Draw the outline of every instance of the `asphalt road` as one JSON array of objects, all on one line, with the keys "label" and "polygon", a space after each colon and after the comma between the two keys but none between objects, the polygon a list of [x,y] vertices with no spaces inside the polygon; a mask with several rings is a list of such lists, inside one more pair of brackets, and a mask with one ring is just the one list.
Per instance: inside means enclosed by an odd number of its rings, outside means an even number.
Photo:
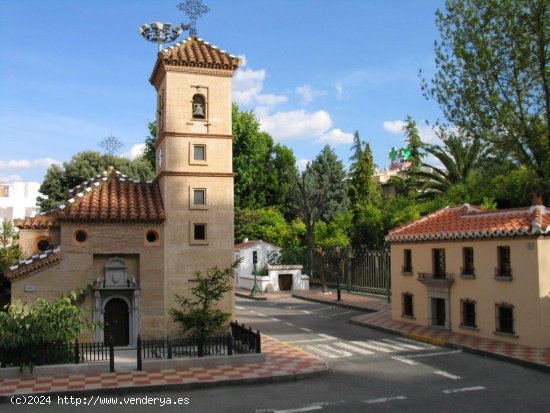
[{"label": "asphalt road", "polygon": [[[360,312],[289,298],[265,302],[237,299],[237,319],[268,335],[296,346],[327,361],[333,372],[319,378],[285,383],[213,388],[200,390],[151,392],[131,395],[136,398],[146,396],[160,398],[158,404],[146,406],[112,406],[93,409],[97,411],[151,412],[156,411],[178,412],[287,413],[316,412],[423,412],[550,412],[550,403],[547,392],[550,387],[550,375],[545,373],[480,356],[409,340],[366,328],[349,324],[347,320]],[[35,410],[57,412],[89,410],[84,406],[53,405]],[[161,406],[161,400],[188,398],[188,404]],[[0,406],[1,411],[24,411],[5,404]]]}]

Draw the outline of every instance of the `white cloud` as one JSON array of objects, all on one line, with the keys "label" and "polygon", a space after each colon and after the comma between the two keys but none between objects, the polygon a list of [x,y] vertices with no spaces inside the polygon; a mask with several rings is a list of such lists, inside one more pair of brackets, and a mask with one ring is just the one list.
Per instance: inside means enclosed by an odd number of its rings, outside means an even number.
[{"label": "white cloud", "polygon": [[305,104],[311,103],[316,97],[321,96],[326,94],[326,92],[319,90],[314,89],[311,85],[305,84],[306,85],[298,86],[295,91],[295,92],[301,96],[302,98],[302,102]]},{"label": "white cloud", "polygon": [[51,158],[47,157],[48,158],[41,158],[31,161],[23,159],[19,160],[12,160],[4,161],[0,160],[0,169],[18,169],[41,168],[46,168],[54,164],[61,165],[61,162]]},{"label": "white cloud", "polygon": [[16,174],[11,174],[13,175],[0,175],[0,183],[8,183],[19,182],[23,181],[22,177],[20,175]]},{"label": "white cloud", "polygon": [[344,89],[343,84],[343,82],[338,81],[335,86],[336,90],[336,94],[337,100],[343,100],[347,99],[347,93]]},{"label": "white cloud", "polygon": [[244,54],[236,56],[241,60],[240,68],[241,67],[243,67],[247,65],[247,60],[245,55]]},{"label": "white cloud", "polygon": [[305,171],[305,170],[307,166],[311,161],[307,159],[300,159],[296,162],[299,170],[301,172]]},{"label": "white cloud", "polygon": [[143,154],[145,149],[145,143],[140,143],[132,146],[130,150],[122,154],[122,156],[128,158],[132,160]]},{"label": "white cloud", "polygon": [[401,134],[403,133],[403,129],[406,125],[406,122],[405,122],[401,120],[396,120],[392,121],[385,121],[383,122],[383,126],[384,130],[388,131],[395,134]]},{"label": "white cloud", "polygon": [[350,144],[353,140],[353,134],[349,133],[346,133],[339,129],[335,128],[330,130],[319,137],[318,142],[323,143],[329,144],[335,146],[342,144]]},{"label": "white cloud", "polygon": [[233,79],[233,100],[238,104],[250,105],[253,104],[260,104],[272,106],[283,103],[288,102],[288,97],[283,95],[266,94],[262,94],[264,79],[265,81],[266,74],[265,70],[242,69],[242,70],[237,71]]},{"label": "white cloud", "polygon": [[[441,144],[441,141],[437,135],[433,128],[427,125],[416,125],[422,142],[432,144]],[[396,120],[392,121],[384,121],[383,126],[384,130],[394,134],[404,134],[404,127],[406,126],[406,122],[402,120]]]},{"label": "white cloud", "polygon": [[304,109],[300,110],[285,112],[277,112],[271,115],[267,112],[266,108],[257,108],[256,114],[260,122],[260,129],[270,134],[275,140],[279,141],[310,138],[320,136],[329,130],[332,125],[332,120],[328,112],[322,110],[314,112],[306,112]]}]

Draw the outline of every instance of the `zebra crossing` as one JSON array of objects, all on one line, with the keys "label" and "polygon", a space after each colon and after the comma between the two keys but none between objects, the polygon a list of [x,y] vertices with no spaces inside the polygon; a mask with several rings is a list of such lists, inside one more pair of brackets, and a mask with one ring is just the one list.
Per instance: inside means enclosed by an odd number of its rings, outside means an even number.
[{"label": "zebra crossing", "polygon": [[342,340],[338,338],[323,334],[318,334],[319,338],[313,338],[306,340],[291,341],[290,343],[306,351],[329,359],[346,358],[356,356],[371,356],[378,353],[391,354],[395,354],[417,352],[425,352],[441,348],[427,343],[420,343],[403,338],[389,339],[354,340],[350,341]]}]

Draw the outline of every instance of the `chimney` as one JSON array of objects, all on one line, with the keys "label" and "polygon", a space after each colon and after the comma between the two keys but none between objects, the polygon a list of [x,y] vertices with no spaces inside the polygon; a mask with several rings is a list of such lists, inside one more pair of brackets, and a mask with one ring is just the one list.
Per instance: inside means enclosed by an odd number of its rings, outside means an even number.
[{"label": "chimney", "polygon": [[245,243],[249,241],[249,238],[244,238],[243,242]]}]

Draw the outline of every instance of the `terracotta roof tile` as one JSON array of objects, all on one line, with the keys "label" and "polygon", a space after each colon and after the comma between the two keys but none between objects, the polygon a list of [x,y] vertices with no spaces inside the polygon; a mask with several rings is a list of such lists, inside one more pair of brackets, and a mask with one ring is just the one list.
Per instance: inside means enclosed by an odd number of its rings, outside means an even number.
[{"label": "terracotta roof tile", "polygon": [[58,264],[61,256],[59,246],[56,249],[48,250],[40,254],[35,255],[23,260],[12,266],[4,273],[7,279],[11,281],[30,275],[35,272],[40,271]]},{"label": "terracotta roof tile", "polygon": [[458,238],[475,238],[496,237],[520,235],[550,235],[550,209],[540,205],[527,208],[520,208],[492,211],[487,211],[475,206],[465,205],[444,208],[413,222],[391,230],[385,240],[394,242],[432,240]]},{"label": "terracotta roof tile", "polygon": [[189,38],[173,45],[159,52],[157,60],[151,76],[151,81],[162,64],[165,66],[172,66],[211,69],[227,71],[232,73],[238,68],[241,62],[238,57],[230,54],[207,42],[202,39],[194,37]]},{"label": "terracotta roof tile", "polygon": [[112,168],[86,182],[87,186],[79,185],[68,192],[73,195],[55,209],[32,218],[16,221],[16,225],[21,229],[28,228],[50,228],[56,226],[61,222],[69,222],[73,221],[82,222],[157,222],[162,221],[166,218],[159,186],[157,181],[149,182],[135,181]]}]

